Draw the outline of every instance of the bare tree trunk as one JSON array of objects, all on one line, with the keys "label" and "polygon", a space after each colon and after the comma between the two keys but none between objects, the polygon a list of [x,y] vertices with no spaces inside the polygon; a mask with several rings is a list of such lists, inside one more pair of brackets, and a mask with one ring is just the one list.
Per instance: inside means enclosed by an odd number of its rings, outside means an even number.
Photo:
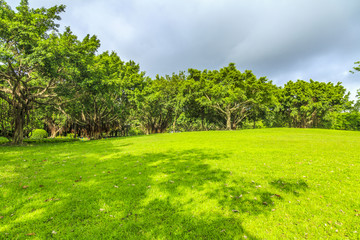
[{"label": "bare tree trunk", "polygon": [[232,130],[231,123],[231,112],[229,111],[227,111],[226,114],[227,119],[226,130]]},{"label": "bare tree trunk", "polygon": [[173,133],[177,132],[176,131],[176,119],[177,121],[176,117],[176,115],[173,122],[173,124],[172,129],[173,127]]},{"label": "bare tree trunk", "polygon": [[50,130],[51,134],[50,138],[55,138],[57,134],[58,131],[55,130],[57,129],[53,126],[50,127],[49,125]]},{"label": "bare tree trunk", "polygon": [[50,138],[55,138],[58,131],[57,132],[56,126],[52,121],[51,119],[46,119],[46,123],[48,127],[48,128],[50,131]]},{"label": "bare tree trunk", "polygon": [[13,139],[13,144],[22,144],[23,142],[23,130],[25,122],[25,114],[26,114],[24,109],[14,108],[15,112],[15,129]]}]

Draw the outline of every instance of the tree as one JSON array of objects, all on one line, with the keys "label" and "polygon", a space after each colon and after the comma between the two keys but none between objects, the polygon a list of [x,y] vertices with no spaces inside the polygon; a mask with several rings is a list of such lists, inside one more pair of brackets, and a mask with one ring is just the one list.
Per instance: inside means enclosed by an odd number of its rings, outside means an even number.
[{"label": "tree", "polygon": [[[17,12],[13,11],[5,2],[1,0],[0,5],[1,9],[0,18],[0,97],[9,103],[13,111],[14,124],[15,126],[13,140],[15,144],[22,143],[23,137],[23,130],[25,123],[25,117],[29,118],[29,112],[37,103],[54,96],[51,92],[54,88],[56,76],[44,66],[45,62],[38,58],[40,55],[44,56],[46,51],[42,42],[47,42],[50,38],[49,31],[53,30],[56,31],[58,27],[54,20],[60,20],[59,13],[64,11],[65,5],[55,6],[48,9],[43,8],[37,9],[30,9],[26,0],[22,0],[20,4],[17,8]],[[56,70],[61,72],[61,69]]]},{"label": "tree", "polygon": [[210,129],[211,127],[218,126],[219,128],[223,128],[224,124],[216,111],[210,107],[204,104],[200,100],[203,95],[202,90],[203,90],[202,73],[200,70],[194,69],[188,69],[189,74],[186,80],[183,85],[183,91],[185,96],[185,100],[183,108],[184,113],[182,117],[182,121],[185,125],[183,130],[190,131],[197,130],[206,131]]},{"label": "tree", "polygon": [[84,134],[94,139],[98,139],[102,137],[103,133],[106,132],[122,130],[130,114],[133,96],[137,91],[137,85],[141,84],[143,80],[143,73],[140,73],[140,67],[132,61],[124,63],[115,52],[109,53],[105,52],[97,56],[94,56],[89,58],[81,72],[82,74],[76,79],[72,88],[74,92],[62,95],[67,99],[67,103],[62,108],[64,113],[81,128],[83,129]]},{"label": "tree", "polygon": [[287,116],[289,127],[297,127],[301,128],[312,127],[317,127],[324,126],[324,123],[331,112],[340,112],[350,108],[351,103],[348,99],[350,93],[346,93],[346,89],[342,86],[340,82],[335,85],[331,83],[318,82],[311,80],[308,82],[301,80],[295,82],[291,81],[285,84],[284,88],[282,90],[282,95],[280,100],[282,105],[283,113]]},{"label": "tree", "polygon": [[159,133],[164,133],[167,129],[175,116],[175,111],[177,103],[176,92],[176,85],[171,83],[171,78],[167,77],[167,78],[156,76],[156,79],[153,80],[148,77],[147,82],[142,92],[138,96],[136,101],[137,103],[137,118],[140,122],[141,127],[146,134]]},{"label": "tree", "polygon": [[235,64],[231,63],[227,66],[219,70],[209,71],[206,70],[201,73],[200,81],[202,86],[201,95],[198,100],[202,105],[210,107],[219,113],[226,121],[226,129],[228,130],[235,129],[240,122],[249,114],[252,109],[261,104],[264,104],[271,99],[271,89],[272,83],[268,81],[265,77],[257,78],[251,71],[247,70],[243,73],[236,69]]},{"label": "tree", "polygon": [[360,112],[360,88],[359,90],[358,88],[356,97],[357,99],[354,105],[354,110],[358,112]]},{"label": "tree", "polygon": [[99,46],[99,42],[95,36],[87,36],[80,42],[68,27],[62,35],[57,33],[59,25],[54,22],[60,20],[59,13],[64,12],[65,5],[56,6],[49,8],[31,9],[28,5],[28,1],[22,0],[16,12],[12,10],[4,1],[1,1],[2,13],[1,11],[0,52],[1,59],[0,72],[1,79],[0,86],[0,97],[7,101],[13,109],[15,126],[13,141],[16,144],[21,143],[23,138],[23,129],[25,125],[25,117],[29,118],[29,112],[33,109],[46,104],[60,105],[61,103],[59,96],[64,93],[69,91],[71,85],[82,73],[82,64],[88,55],[92,56]]},{"label": "tree", "polygon": [[11,105],[9,105],[9,103],[4,100],[0,98],[0,136],[6,137],[10,139],[13,129],[13,122]]}]

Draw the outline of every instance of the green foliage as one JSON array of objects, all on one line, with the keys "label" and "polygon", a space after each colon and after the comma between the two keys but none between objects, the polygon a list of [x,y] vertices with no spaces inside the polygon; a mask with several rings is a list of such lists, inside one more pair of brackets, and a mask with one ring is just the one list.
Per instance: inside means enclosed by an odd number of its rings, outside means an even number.
[{"label": "green foliage", "polygon": [[237,125],[245,118],[250,115],[256,116],[259,112],[266,109],[275,100],[273,92],[276,89],[275,86],[264,77],[257,79],[256,77],[251,71],[247,70],[243,73],[236,69],[234,64],[230,62],[229,66],[223,68],[219,70],[209,71],[205,70],[201,73],[194,76],[199,78],[200,90],[200,94],[197,100],[203,105],[209,107],[218,112],[226,121],[226,129],[236,129]]},{"label": "green foliage", "polygon": [[[356,71],[360,71],[360,61],[358,61],[353,64],[357,65],[352,68]],[[349,72],[353,73],[355,72],[351,71]]]},{"label": "green foliage", "polygon": [[65,5],[55,6],[51,8],[31,9],[28,5],[28,1],[23,0],[17,8],[16,12],[11,9],[5,1],[0,1],[1,8],[0,17],[0,73],[1,77],[0,86],[0,98],[8,102],[11,107],[14,120],[14,128],[13,141],[16,143],[21,143],[23,138],[23,132],[25,125],[25,117],[29,115],[29,111],[37,104],[43,104],[54,96],[55,80],[59,81],[63,58],[54,57],[50,52],[55,49],[55,45],[51,45],[52,40],[59,37],[55,34],[59,26],[55,21],[60,19],[59,14],[64,11]]},{"label": "green foliage", "polygon": [[74,138],[75,136],[75,134],[73,133],[69,133],[65,136],[68,138]]},{"label": "green foliage", "polygon": [[332,129],[343,130],[353,130],[360,131],[360,112],[357,112],[353,111],[355,112],[332,113],[329,118],[330,119],[329,123],[327,127]]},{"label": "green foliage", "polygon": [[63,34],[58,33],[59,25],[55,22],[60,19],[59,14],[64,11],[65,5],[56,6],[49,8],[32,9],[28,5],[28,1],[22,1],[17,8],[17,12],[13,11],[4,1],[1,1],[0,28],[0,72],[3,81],[0,81],[0,97],[9,103],[13,110],[14,126],[14,143],[21,143],[23,138],[23,131],[26,124],[25,119],[30,114],[29,111],[42,105],[51,103],[59,106],[62,101],[58,98],[64,95],[71,89],[73,81],[79,78],[80,75],[84,74],[82,64],[89,56],[93,56],[99,46],[99,42],[95,36],[86,36],[83,41],[79,41],[75,35],[71,32],[70,28],[66,28]]},{"label": "green foliage", "polygon": [[0,144],[8,143],[10,141],[5,137],[1,137],[0,135]]},{"label": "green foliage", "polygon": [[8,102],[0,98],[0,135],[3,136],[11,136],[11,134],[13,130],[13,124],[14,120],[12,114],[12,109],[10,104],[8,104]]},{"label": "green foliage", "polygon": [[338,82],[335,86],[332,82],[327,83],[314,81],[310,79],[310,81],[308,82],[301,80],[295,82],[291,81],[287,82],[281,91],[281,95],[280,99],[282,111],[290,127],[322,127],[326,126],[326,119],[328,119],[331,112],[339,112],[351,108],[351,103],[349,100],[349,93],[346,93],[346,89]]},{"label": "green foliage", "polygon": [[248,119],[246,119],[242,124],[241,128],[244,129],[255,129],[264,128],[266,127],[262,120],[255,121],[251,121]]},{"label": "green foliage", "polygon": [[34,139],[34,140],[47,138],[48,137],[48,133],[43,129],[36,129],[32,131],[31,134],[30,139]]},{"label": "green foliage", "polygon": [[146,134],[140,129],[136,128],[130,128],[129,133],[128,131],[128,136],[135,136],[142,135]]},{"label": "green foliage", "polygon": [[34,144],[43,143],[56,143],[71,142],[75,142],[80,140],[77,138],[58,137],[56,137],[56,138],[52,138],[34,139],[29,138],[31,139],[26,138],[24,139],[24,143]]},{"label": "green foliage", "polygon": [[358,88],[356,97],[357,99],[354,105],[354,111],[360,112],[360,88],[359,90]]},{"label": "green foliage", "polygon": [[177,98],[177,90],[180,85],[176,82],[178,77],[174,74],[171,78],[167,76],[166,78],[157,76],[155,80],[147,79],[146,84],[138,97],[136,101],[137,107],[138,112],[136,116],[138,119],[144,132],[147,134],[154,133],[164,133],[167,129],[172,121],[174,117],[175,112],[179,110],[180,107],[178,101],[182,101]]},{"label": "green foliage", "polygon": [[128,123],[128,119],[131,111],[136,105],[135,98],[141,90],[144,83],[144,73],[140,72],[139,66],[132,61],[127,62],[123,62],[115,52],[110,53],[106,52],[88,59],[84,66],[86,74],[77,79],[74,90],[71,94],[67,94],[65,97],[69,102],[63,111],[78,124],[86,127],[89,137],[96,139],[101,138],[106,130],[111,129],[118,131],[123,131]]}]

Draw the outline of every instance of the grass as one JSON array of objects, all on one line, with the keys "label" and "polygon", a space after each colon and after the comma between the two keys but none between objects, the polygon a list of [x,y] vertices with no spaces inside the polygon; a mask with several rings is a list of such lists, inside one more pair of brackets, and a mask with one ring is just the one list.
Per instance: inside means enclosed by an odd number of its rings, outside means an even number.
[{"label": "grass", "polygon": [[225,132],[202,132],[167,134],[102,140],[98,141],[42,144],[19,147],[0,145],[0,239],[113,239],[291,239],[360,239],[360,227],[360,132],[301,129],[262,129]]},{"label": "grass", "polygon": [[[61,137],[63,138],[49,138],[37,139],[33,139],[27,138],[23,139],[23,145],[31,144],[46,143],[55,143],[68,142],[83,141],[87,141],[87,139],[83,139],[73,138]],[[4,137],[0,137],[0,145],[12,145],[11,141]]]}]

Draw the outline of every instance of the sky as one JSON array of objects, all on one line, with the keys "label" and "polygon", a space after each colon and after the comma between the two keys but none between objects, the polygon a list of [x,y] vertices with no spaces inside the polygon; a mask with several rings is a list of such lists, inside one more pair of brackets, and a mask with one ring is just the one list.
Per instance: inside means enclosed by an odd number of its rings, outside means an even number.
[{"label": "sky", "polygon": [[[176,73],[192,68],[213,70],[222,68],[232,62],[242,71],[249,69],[258,77],[265,76],[277,85],[281,86],[290,80],[296,81],[298,79],[337,83],[341,82],[351,93],[351,99],[355,99],[356,90],[360,88],[360,71],[352,75],[349,71],[355,66],[354,61],[360,61],[360,0],[222,0],[101,0],[29,0],[30,7],[37,8],[62,4],[66,5],[66,12],[61,14],[61,29],[68,25],[80,39],[88,34],[97,36],[101,42],[100,52],[114,50],[125,61],[134,60],[148,76],[153,77],[157,74],[162,75]],[[5,0],[14,10],[21,0]]]}]

